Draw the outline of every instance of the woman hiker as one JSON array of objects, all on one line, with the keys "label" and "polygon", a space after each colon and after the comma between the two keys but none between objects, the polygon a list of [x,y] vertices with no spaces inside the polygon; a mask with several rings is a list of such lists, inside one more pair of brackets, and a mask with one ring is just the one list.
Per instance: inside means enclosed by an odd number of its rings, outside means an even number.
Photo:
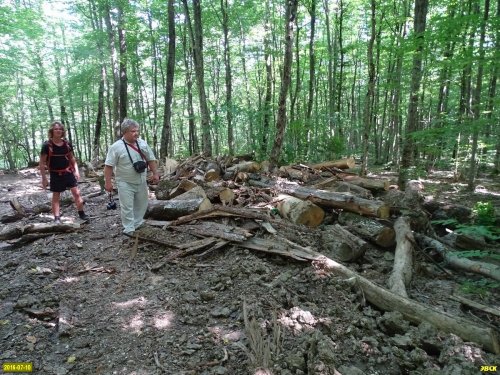
[{"label": "woman hiker", "polygon": [[46,172],[47,168],[50,174],[50,190],[52,193],[52,211],[55,223],[61,223],[60,214],[60,194],[67,189],[71,190],[78,212],[79,218],[83,220],[88,220],[89,216],[85,214],[83,207],[84,203],[77,185],[80,176],[77,163],[73,153],[73,146],[64,138],[66,134],[63,124],[58,121],[54,121],[51,125],[48,131],[49,140],[43,143],[40,158],[39,166],[42,180],[41,179],[42,188],[46,189],[48,182]]}]

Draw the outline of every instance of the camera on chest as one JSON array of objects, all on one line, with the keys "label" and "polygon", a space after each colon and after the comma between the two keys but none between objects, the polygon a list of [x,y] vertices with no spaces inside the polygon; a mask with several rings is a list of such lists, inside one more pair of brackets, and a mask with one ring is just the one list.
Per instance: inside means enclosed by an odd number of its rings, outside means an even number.
[{"label": "camera on chest", "polygon": [[142,160],[141,160],[133,163],[133,167],[137,173],[143,173],[146,169],[147,163]]}]

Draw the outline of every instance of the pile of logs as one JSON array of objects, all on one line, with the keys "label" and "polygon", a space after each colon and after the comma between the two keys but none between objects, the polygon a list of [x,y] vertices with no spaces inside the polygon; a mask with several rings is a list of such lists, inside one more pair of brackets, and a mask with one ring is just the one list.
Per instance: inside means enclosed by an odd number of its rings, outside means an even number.
[{"label": "pile of logs", "polygon": [[[481,344],[485,349],[499,353],[500,349],[495,331],[448,315],[416,303],[410,299],[408,290],[412,277],[415,252],[424,249],[433,249],[436,263],[443,260],[450,267],[476,273],[500,281],[500,266],[454,256],[452,248],[435,235],[426,210],[423,205],[422,183],[410,180],[404,192],[396,192],[398,207],[388,203],[384,196],[391,192],[391,181],[387,179],[362,177],[352,171],[356,162],[351,158],[308,165],[303,164],[284,166],[270,174],[268,162],[258,163],[248,158],[238,160],[231,158],[213,160],[197,155],[180,163],[167,158],[163,163],[163,177],[159,184],[151,187],[155,192],[156,199],[150,200],[146,217],[153,228],[161,228],[154,238],[139,234],[140,239],[175,248],[175,253],[153,268],[157,270],[175,258],[208,249],[212,251],[230,244],[245,248],[313,262],[316,267],[321,267],[350,279],[354,277],[369,302],[385,310],[398,310],[411,321],[428,321],[443,330]],[[370,247],[395,252],[393,269],[387,280],[387,289],[377,286],[339,263],[359,261]],[[322,253],[300,245],[290,237],[279,235],[282,227],[291,232],[315,233],[320,239]],[[186,232],[202,239],[189,244],[177,244],[170,239],[166,230]],[[0,233],[0,241],[11,241],[20,233],[26,233],[26,229],[4,228]],[[247,227],[235,225],[226,218],[246,219]],[[20,217],[22,209],[18,207],[15,214]],[[223,218],[221,222],[214,222],[213,218]],[[259,231],[248,230],[253,226]],[[74,228],[60,228],[67,231]]]}]

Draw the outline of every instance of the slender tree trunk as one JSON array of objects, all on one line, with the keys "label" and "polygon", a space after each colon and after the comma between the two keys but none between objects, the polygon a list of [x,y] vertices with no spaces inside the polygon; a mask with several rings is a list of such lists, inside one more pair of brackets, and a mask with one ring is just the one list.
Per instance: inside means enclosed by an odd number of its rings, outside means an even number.
[{"label": "slender tree trunk", "polygon": [[343,34],[344,8],[344,4],[343,0],[339,0],[338,7],[338,35],[339,67],[339,76],[337,80],[337,104],[336,109],[337,115],[339,119],[338,124],[339,136],[342,137],[344,133],[343,126],[340,120],[341,119],[342,101],[343,80],[344,80],[343,74],[344,68],[344,64],[345,52],[343,48]]},{"label": "slender tree trunk", "polygon": [[262,138],[260,148],[261,146],[261,154],[266,156],[269,139],[270,125],[272,117],[272,82],[273,78],[272,69],[271,48],[271,44],[270,40],[271,36],[270,31],[270,27],[269,0],[267,0],[266,3],[265,27],[264,46],[264,53],[266,76],[263,121]]},{"label": "slender tree trunk", "polygon": [[114,30],[111,21],[111,10],[108,3],[104,1],[104,6],[105,8],[103,13],[108,36],[108,41],[110,52],[113,75],[113,84],[112,107],[113,131],[115,140],[120,138],[121,134],[120,125],[120,74],[117,53]]},{"label": "slender tree trunk", "polygon": [[234,155],[234,150],[235,146],[234,141],[234,133],[232,120],[233,116],[232,89],[232,79],[231,56],[230,51],[229,28],[228,5],[228,0],[221,0],[222,23],[224,38],[224,53],[225,73],[226,95],[226,109],[227,133],[228,151],[229,155]]},{"label": "slender tree trunk", "polygon": [[120,124],[127,116],[128,98],[128,94],[127,59],[127,48],[124,25],[125,27],[124,18],[124,10],[121,1],[117,1],[118,7],[118,26],[119,48],[120,54],[119,65],[120,87],[120,96],[119,114]]},{"label": "slender tree trunk", "polygon": [[40,89],[43,94],[44,98],[47,108],[49,116],[51,122],[54,121],[54,116],[52,107],[51,103],[49,99],[48,86],[48,82],[47,82],[45,70],[43,66],[42,61],[39,50],[35,48],[34,55],[35,63],[38,69],[37,73],[38,77],[38,84]]},{"label": "slender tree trunk", "polygon": [[312,141],[311,137],[312,125],[312,119],[311,119],[313,107],[315,91],[315,59],[315,50],[314,46],[316,18],[316,0],[311,0],[311,5],[309,11],[311,19],[310,24],[309,54],[309,75],[308,96],[308,100],[305,119],[306,132],[305,137],[305,141],[306,155],[309,155]]},{"label": "slender tree trunk", "polygon": [[162,134],[160,153],[161,158],[164,158],[173,154],[173,142],[171,118],[172,108],[173,88],[175,68],[175,37],[176,39],[175,30],[175,21],[174,0],[168,0],[168,32],[169,36],[168,43],[168,50],[167,69],[166,82],[165,95],[164,112]]},{"label": "slender tree trunk", "polygon": [[278,114],[276,122],[276,135],[274,144],[271,152],[270,163],[272,167],[277,167],[283,142],[286,125],[286,100],[291,79],[292,51],[295,18],[297,14],[298,0],[286,0],[285,19],[286,24],[285,29],[285,51],[280,92],[278,104]]},{"label": "slender tree trunk", "polygon": [[335,86],[333,65],[334,59],[334,48],[333,44],[331,26],[330,17],[329,2],[328,0],[324,0],[324,4],[325,20],[327,43],[328,55],[328,74],[327,78],[328,84],[328,95],[327,99],[328,113],[328,124],[330,136],[334,134],[335,102],[335,92],[334,88]]},{"label": "slender tree trunk", "polygon": [[[493,116],[493,111],[496,95],[496,90],[498,77],[498,73],[499,67],[496,63],[492,69],[489,88],[488,113],[488,118],[492,119],[496,117]],[[497,119],[496,126],[492,126],[492,131],[493,135],[496,139],[495,146],[496,151],[494,161],[494,173],[499,175],[500,171],[500,127],[498,124],[498,117]],[[494,61],[500,61],[500,28],[497,28],[496,32],[495,45],[495,55]],[[497,0],[497,8],[496,19],[500,19],[500,0]]]},{"label": "slender tree trunk", "polygon": [[[158,95],[158,53],[157,48],[156,38],[154,34],[153,26],[152,13],[150,8],[147,12],[148,22],[150,37],[152,57],[151,75],[152,95],[153,125],[152,125],[154,133],[153,147],[156,148],[157,144],[157,138],[156,134],[158,113],[158,105],[157,101]],[[167,7],[167,13],[170,5],[170,0],[169,0]],[[161,145],[160,148],[161,151]]]},{"label": "slender tree trunk", "polygon": [[204,155],[211,156],[212,152],[212,145],[210,132],[211,128],[210,112],[209,111],[205,88],[204,77],[203,47],[202,28],[201,0],[193,0],[193,23],[191,20],[187,0],[183,0],[185,12],[193,53],[196,77],[199,97],[201,117],[202,143]]},{"label": "slender tree trunk", "polygon": [[417,123],[418,119],[419,92],[422,73],[422,68],[424,40],[424,34],[426,26],[426,18],[428,7],[428,0],[415,0],[415,6],[414,29],[414,35],[416,47],[413,57],[413,63],[408,114],[407,126],[401,160],[401,166],[398,183],[401,189],[404,189],[408,176],[409,169],[413,162],[414,148],[413,133],[418,127]]},{"label": "slender tree trunk", "polygon": [[486,24],[487,24],[489,16],[490,0],[485,0],[484,15],[480,33],[479,50],[478,70],[476,78],[476,83],[473,97],[472,106],[474,121],[472,140],[472,152],[470,164],[468,183],[468,189],[472,192],[474,189],[474,184],[477,166],[476,165],[476,158],[478,149],[479,127],[479,122],[481,115],[481,95],[485,52],[484,48]]},{"label": "slender tree trunk", "polygon": [[371,28],[370,39],[368,45],[367,58],[368,56],[368,83],[367,92],[364,105],[364,120],[363,143],[362,163],[361,168],[360,175],[364,177],[367,173],[369,135],[370,135],[372,119],[372,107],[375,85],[375,64],[373,56],[373,48],[376,36],[376,0],[371,0]]},{"label": "slender tree trunk", "polygon": [[187,29],[188,25],[186,19],[185,24],[186,28],[183,37],[184,63],[186,75],[186,90],[188,119],[189,137],[188,146],[190,154],[191,155],[199,152],[198,136],[196,130],[195,115],[193,103],[193,95],[192,66],[190,57],[192,56],[192,49],[189,44],[187,38],[188,33]]}]

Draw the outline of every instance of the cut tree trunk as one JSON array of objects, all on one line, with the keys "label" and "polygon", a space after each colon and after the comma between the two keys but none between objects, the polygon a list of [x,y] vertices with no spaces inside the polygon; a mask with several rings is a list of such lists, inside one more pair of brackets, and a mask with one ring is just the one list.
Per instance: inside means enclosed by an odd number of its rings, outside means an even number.
[{"label": "cut tree trunk", "polygon": [[184,179],[180,181],[180,182],[176,187],[171,190],[169,197],[169,199],[172,199],[185,193],[198,186],[196,183],[186,179]]},{"label": "cut tree trunk", "polygon": [[366,240],[381,247],[388,248],[395,246],[395,232],[393,228],[385,225],[374,219],[344,211],[339,214],[338,222],[350,231],[355,233]]},{"label": "cut tree trunk", "polygon": [[454,251],[441,242],[437,240],[421,234],[415,233],[414,236],[421,248],[426,249],[432,248],[438,252],[443,258],[445,266],[463,271],[475,273],[500,281],[500,266],[494,264],[472,260],[468,258],[457,256]]},{"label": "cut tree trunk", "polygon": [[183,216],[192,214],[196,212],[208,210],[212,208],[212,204],[208,199],[204,191],[201,187],[198,186],[168,201],[162,201],[154,200],[149,202],[148,209],[145,216],[147,218],[159,220],[173,220]]},{"label": "cut tree trunk", "polygon": [[254,186],[269,187],[274,189],[279,192],[291,195],[304,200],[308,200],[320,206],[342,209],[364,215],[383,218],[388,218],[390,213],[390,208],[383,201],[363,199],[349,193],[342,193],[332,192],[310,188],[291,183],[283,182],[279,183],[250,180],[249,184]]},{"label": "cut tree trunk", "polygon": [[389,190],[390,183],[388,180],[363,177],[358,176],[354,175],[340,173],[336,175],[341,177],[343,181],[359,186],[372,191],[385,191]]},{"label": "cut tree trunk", "polygon": [[394,225],[396,236],[396,249],[393,270],[389,279],[388,284],[392,292],[403,297],[407,297],[407,293],[406,288],[409,284],[412,278],[413,256],[413,248],[412,244],[415,242],[411,230],[408,217],[399,217],[396,221]]},{"label": "cut tree trunk", "polygon": [[353,194],[362,198],[369,199],[373,199],[373,195],[371,191],[360,186],[355,185],[348,182],[343,181],[333,188],[333,191],[340,192],[348,192],[353,193]]},{"label": "cut tree trunk", "polygon": [[11,225],[5,225],[0,231],[0,240],[9,240],[21,237],[28,234],[53,233],[66,232],[71,232],[76,230],[80,228],[80,223],[64,223],[58,224],[51,222],[53,223],[36,223],[24,225],[13,224]]},{"label": "cut tree trunk", "polygon": [[242,172],[251,173],[258,172],[260,169],[260,164],[256,162],[252,161],[246,161],[232,166],[226,169],[226,172]]},{"label": "cut tree trunk", "polygon": [[281,215],[285,218],[297,224],[302,224],[311,227],[317,227],[323,221],[325,214],[324,210],[313,203],[309,201],[305,201],[285,194],[281,194],[277,197],[278,201],[277,207]]},{"label": "cut tree trunk", "polygon": [[342,159],[334,161],[328,161],[316,164],[310,165],[311,168],[316,169],[321,169],[319,170],[331,168],[347,169],[354,168],[355,166],[355,162],[354,158],[345,158],[347,159]]},{"label": "cut tree trunk", "polygon": [[322,244],[326,254],[330,255],[335,259],[345,262],[352,262],[362,257],[366,251],[368,244],[363,240],[350,232],[338,224],[326,226],[322,232],[321,231]]}]

